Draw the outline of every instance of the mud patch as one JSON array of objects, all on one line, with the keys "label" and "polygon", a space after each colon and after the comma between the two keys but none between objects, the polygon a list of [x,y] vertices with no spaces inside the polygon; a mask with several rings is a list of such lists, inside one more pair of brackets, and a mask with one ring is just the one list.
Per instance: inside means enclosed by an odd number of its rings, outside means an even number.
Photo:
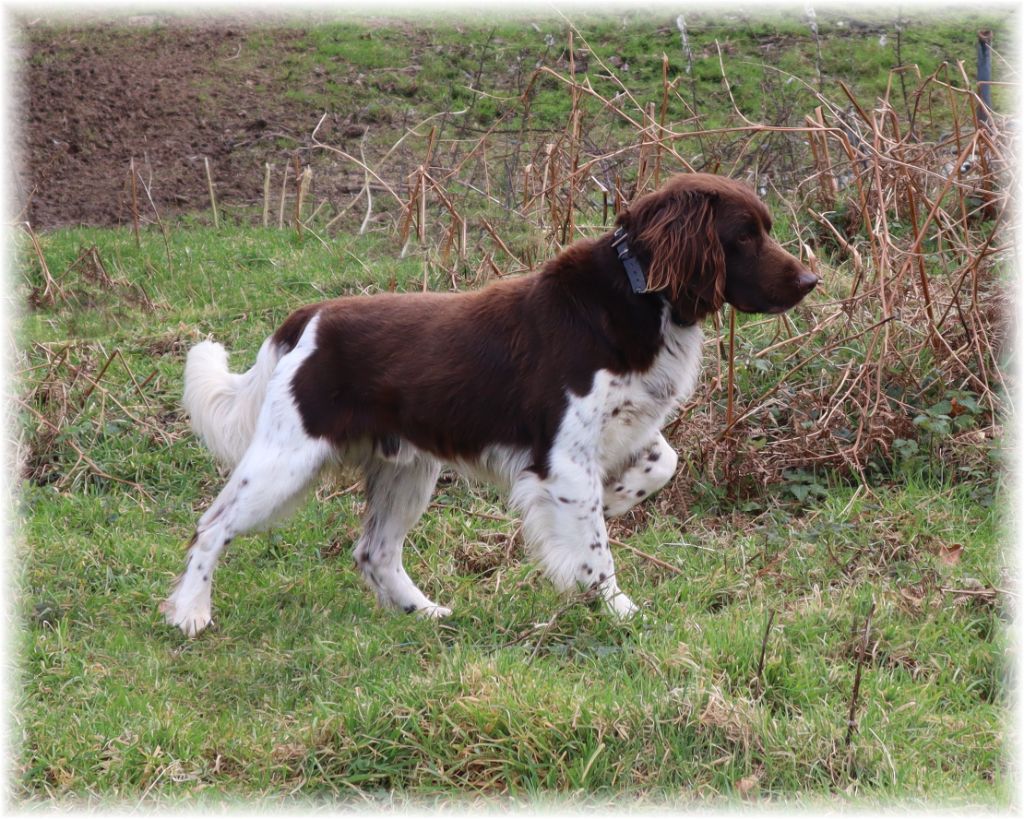
[{"label": "mud patch", "polygon": [[[299,154],[304,165],[309,161],[309,136],[323,112],[287,96],[294,87],[276,64],[302,45],[303,31],[292,28],[250,28],[240,25],[186,25],[174,23],[136,27],[107,24],[73,27],[50,24],[27,25],[19,32],[22,41],[17,76],[21,157],[17,195],[23,210],[18,216],[40,229],[79,224],[98,225],[130,224],[133,218],[129,167],[133,159],[141,178],[137,192],[139,213],[144,221],[179,212],[207,209],[210,205],[203,159],[208,157],[220,205],[262,204],[264,162],[276,163],[279,168]],[[332,116],[324,134],[357,134],[349,120]],[[320,178],[317,185],[325,196],[348,180]],[[249,40],[273,41],[272,53],[254,52]],[[343,81],[346,65],[331,66],[332,79]],[[293,77],[292,83],[307,84],[307,77]]]}]

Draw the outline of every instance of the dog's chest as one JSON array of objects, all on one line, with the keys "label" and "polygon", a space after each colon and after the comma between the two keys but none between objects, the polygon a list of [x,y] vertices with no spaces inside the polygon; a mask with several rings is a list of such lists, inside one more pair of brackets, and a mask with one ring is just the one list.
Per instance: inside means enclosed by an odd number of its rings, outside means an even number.
[{"label": "dog's chest", "polygon": [[609,380],[601,420],[601,461],[608,466],[649,441],[674,409],[693,392],[699,374],[702,342],[701,332],[697,326],[678,327],[666,321],[664,345],[647,371],[614,375]]}]

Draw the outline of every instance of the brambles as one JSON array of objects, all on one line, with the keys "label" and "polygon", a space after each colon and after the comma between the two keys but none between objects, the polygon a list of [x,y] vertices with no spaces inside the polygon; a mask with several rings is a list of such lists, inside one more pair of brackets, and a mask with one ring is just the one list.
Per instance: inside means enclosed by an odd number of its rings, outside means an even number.
[{"label": "brambles", "polygon": [[[901,63],[865,94],[834,74],[839,46],[818,38],[836,20],[825,14],[798,38],[786,26],[751,29],[759,45],[756,72],[734,42],[721,42],[713,25],[697,16],[669,29],[674,44],[684,30],[686,57],[647,54],[651,40],[603,20],[592,38],[572,24],[559,23],[560,37],[544,29],[542,58],[531,62],[521,48],[512,68],[488,81],[501,85],[485,93],[484,68],[514,50],[511,32],[489,27],[483,47],[453,51],[453,60],[473,59],[467,107],[446,109],[421,81],[415,114],[356,123],[327,111],[287,162],[254,168],[262,198],[250,214],[216,195],[224,219],[268,225],[272,205],[297,242],[321,243],[327,253],[353,233],[377,237],[374,267],[391,268],[396,254],[419,265],[414,281],[388,276],[387,288],[461,289],[538,267],[573,240],[607,231],[617,211],[676,171],[711,170],[747,180],[768,201],[776,215],[776,235],[824,281],[809,301],[783,318],[723,316],[708,329],[710,359],[701,389],[669,431],[694,468],[681,472],[673,491],[688,495],[694,483],[725,484],[727,497],[747,501],[794,470],[815,474],[830,469],[859,482],[892,467],[959,459],[964,447],[938,445],[951,436],[979,446],[998,437],[1007,394],[1003,362],[1008,308],[1008,197],[1015,165],[1003,118],[994,112],[979,122],[977,99],[962,64],[943,63],[925,70],[905,63],[909,40],[896,40]],[[149,308],[146,292],[108,276],[98,248],[86,246],[63,274],[52,274],[37,236],[31,232],[30,302],[42,310],[65,305]],[[146,194],[132,199],[132,221],[162,194],[130,163]],[[798,49],[817,82],[806,82],[777,44],[780,36]],[[395,37],[384,33],[360,45],[384,66]],[[336,54],[343,28],[307,36],[328,56]],[[166,259],[146,259],[149,269],[173,262],[165,225],[160,221]],[[947,394],[960,396],[950,415],[937,409]],[[420,59],[433,72],[434,50]]]},{"label": "brambles", "polygon": [[[467,137],[453,124],[414,127],[403,135],[404,149],[356,163],[388,188],[400,242],[406,249],[413,224],[424,265],[423,287],[459,287],[533,268],[572,240],[606,231],[617,211],[676,171],[711,170],[745,178],[777,212],[776,232],[825,282],[808,302],[783,318],[742,317],[717,324],[708,347],[719,353],[681,424],[669,428],[683,449],[695,438],[686,431],[707,418],[716,444],[692,455],[736,496],[784,479],[788,471],[832,469],[862,480],[927,435],[926,450],[943,436],[937,389],[960,396],[949,432],[963,432],[968,422],[987,439],[998,437],[1006,393],[1002,354],[1005,336],[1008,197],[1015,163],[1004,120],[994,113],[979,125],[977,100],[962,65],[943,64],[926,76],[910,65],[895,68],[880,99],[862,101],[841,78],[813,88],[765,58],[763,74],[795,84],[778,109],[765,100],[756,118],[740,110],[729,80],[730,58],[719,50],[716,58],[729,105],[708,112],[684,90],[683,75],[662,61],[659,86],[644,82],[569,25],[564,53],[555,65],[541,65],[530,75],[520,96],[506,99],[492,127]],[[555,84],[568,103],[558,131],[534,121],[536,100]],[[397,172],[418,154],[418,169],[403,179]],[[529,252],[522,251],[524,234],[534,237]]]}]

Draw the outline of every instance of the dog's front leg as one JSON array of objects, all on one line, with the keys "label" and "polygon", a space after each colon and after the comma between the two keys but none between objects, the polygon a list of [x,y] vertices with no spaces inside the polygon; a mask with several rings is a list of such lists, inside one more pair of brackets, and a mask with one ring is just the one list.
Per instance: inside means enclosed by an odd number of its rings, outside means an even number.
[{"label": "dog's front leg", "polygon": [[638,609],[618,587],[602,509],[602,489],[596,462],[577,460],[556,465],[544,479],[531,472],[524,473],[513,488],[512,502],[523,514],[525,538],[530,551],[559,590],[590,589],[597,591],[613,613],[623,618],[631,617]]},{"label": "dog's front leg", "polygon": [[623,467],[605,479],[603,494],[603,509],[606,519],[623,514],[637,504],[659,491],[674,475],[678,461],[678,455],[659,432],[653,440],[630,455]]}]

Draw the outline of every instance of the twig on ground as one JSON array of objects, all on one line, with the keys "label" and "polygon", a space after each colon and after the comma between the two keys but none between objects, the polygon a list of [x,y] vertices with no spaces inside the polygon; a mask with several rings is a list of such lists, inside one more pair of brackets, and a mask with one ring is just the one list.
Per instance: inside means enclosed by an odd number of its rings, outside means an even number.
[{"label": "twig on ground", "polygon": [[855,775],[852,741],[858,725],[856,715],[859,699],[863,667],[868,654],[868,647],[870,635],[871,621],[875,608],[875,601],[873,601],[865,618],[863,630],[863,638],[858,650],[856,671],[849,704],[845,745],[848,752],[848,769],[851,776]]},{"label": "twig on ground", "polygon": [[681,569],[639,549],[616,539],[609,538],[609,543],[613,544],[630,552],[650,562],[675,574],[680,575],[685,574]]},{"label": "twig on ground", "polygon": [[772,609],[767,620],[763,636],[758,664],[754,677],[752,681],[752,686],[755,690],[755,697],[760,698],[763,694],[765,690],[762,677],[765,664],[767,648],[772,627],[776,614],[776,610]]}]

